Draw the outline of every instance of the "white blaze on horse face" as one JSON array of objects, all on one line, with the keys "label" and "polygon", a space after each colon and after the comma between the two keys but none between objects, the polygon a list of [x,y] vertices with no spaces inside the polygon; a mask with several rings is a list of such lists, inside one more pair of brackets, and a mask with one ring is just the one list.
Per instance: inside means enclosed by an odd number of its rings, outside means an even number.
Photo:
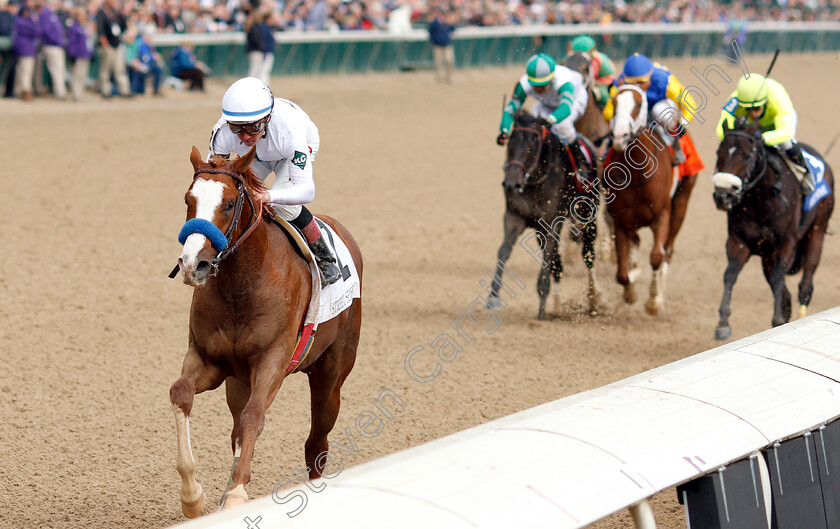
[{"label": "white blaze on horse face", "polygon": [[[225,187],[223,183],[216,181],[211,181],[203,179],[196,179],[189,193],[196,199],[196,213],[195,218],[203,219],[212,222],[214,214],[222,202],[223,196],[223,192]],[[201,234],[195,233],[186,238],[181,258],[185,266],[195,266],[198,253],[204,248],[206,241],[206,237]]]},{"label": "white blaze on horse face", "polygon": [[631,114],[636,106],[634,96],[631,91],[624,91],[617,94],[615,101],[615,115],[612,130],[616,147],[621,149],[626,148],[629,139],[634,132],[635,120]]},{"label": "white blaze on horse face", "polygon": [[740,190],[743,184],[743,182],[740,177],[731,173],[723,172],[718,172],[713,175],[712,182],[715,188],[727,190]]}]

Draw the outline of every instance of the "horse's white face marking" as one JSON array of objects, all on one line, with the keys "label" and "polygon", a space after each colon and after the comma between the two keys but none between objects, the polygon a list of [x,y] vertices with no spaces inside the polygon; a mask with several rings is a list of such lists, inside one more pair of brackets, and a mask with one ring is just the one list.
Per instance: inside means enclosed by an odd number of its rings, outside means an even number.
[{"label": "horse's white face marking", "polygon": [[731,146],[728,150],[728,155],[731,156],[733,155],[736,150],[736,148],[735,146]]},{"label": "horse's white face marking", "polygon": [[632,113],[636,105],[633,93],[630,91],[623,91],[616,96],[615,101],[615,114],[612,130],[616,146],[620,149],[626,148],[631,135],[636,132],[636,120],[632,117]]},{"label": "horse's white face marking", "polygon": [[[215,212],[222,202],[224,187],[223,183],[216,181],[211,181],[203,179],[196,179],[189,193],[196,199],[196,218],[212,221]],[[204,246],[207,238],[201,234],[196,233],[191,235],[186,239],[181,257],[182,260],[185,265],[194,265],[198,254]]]}]

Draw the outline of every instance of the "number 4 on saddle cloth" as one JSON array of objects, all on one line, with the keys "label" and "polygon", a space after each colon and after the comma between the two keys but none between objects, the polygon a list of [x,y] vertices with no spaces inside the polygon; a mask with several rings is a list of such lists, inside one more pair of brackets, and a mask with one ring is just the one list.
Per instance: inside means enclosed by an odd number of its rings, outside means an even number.
[{"label": "number 4 on saddle cloth", "polygon": [[349,250],[341,239],[330,226],[315,217],[316,222],[324,235],[324,239],[336,257],[337,264],[341,272],[341,278],[333,284],[323,286],[315,259],[302,233],[294,226],[278,216],[271,214],[270,208],[266,208],[267,213],[264,218],[269,218],[286,232],[309,265],[312,284],[312,294],[303,327],[299,334],[297,344],[286,374],[291,373],[306,357],[313,342],[314,333],[318,325],[333,318],[351,306],[353,299],[359,298],[361,293],[359,276]]},{"label": "number 4 on saddle cloth", "polygon": [[827,182],[824,177],[826,165],[824,161],[808,152],[802,148],[802,154],[814,181],[814,190],[806,196],[803,202],[803,211],[806,212],[814,208],[822,199],[831,194],[831,190]]}]

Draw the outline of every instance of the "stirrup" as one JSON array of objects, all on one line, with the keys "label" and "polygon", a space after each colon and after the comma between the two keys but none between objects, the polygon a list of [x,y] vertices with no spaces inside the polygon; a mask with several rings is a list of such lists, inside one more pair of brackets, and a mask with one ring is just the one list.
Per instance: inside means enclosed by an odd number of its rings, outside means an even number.
[{"label": "stirrup", "polygon": [[811,177],[810,172],[806,172],[803,176],[801,182],[800,182],[803,195],[807,196],[814,191],[816,186],[812,176]]}]

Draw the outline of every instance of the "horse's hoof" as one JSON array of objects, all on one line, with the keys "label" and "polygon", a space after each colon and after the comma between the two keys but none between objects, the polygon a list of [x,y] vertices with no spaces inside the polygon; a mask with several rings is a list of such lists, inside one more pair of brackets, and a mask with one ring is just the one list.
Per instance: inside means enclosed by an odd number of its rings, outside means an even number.
[{"label": "horse's hoof", "polygon": [[726,340],[732,337],[732,332],[730,326],[720,326],[715,329],[714,338],[717,340]]},{"label": "horse's hoof", "polygon": [[207,498],[202,488],[199,488],[200,492],[198,499],[192,502],[185,501],[183,498],[181,501],[181,506],[183,514],[188,518],[192,519],[201,516],[205,510],[207,502]]},{"label": "horse's hoof", "polygon": [[637,300],[637,296],[634,289],[631,287],[625,287],[624,294],[624,299],[627,304],[634,304]]},{"label": "horse's hoof", "polygon": [[486,307],[487,309],[494,310],[501,308],[501,299],[497,296],[489,296],[487,300]]},{"label": "horse's hoof", "polygon": [[654,316],[658,316],[664,307],[655,299],[651,298],[647,302],[645,306],[645,310],[649,315]]},{"label": "horse's hoof", "polygon": [[227,509],[235,507],[246,503],[249,501],[248,498],[236,493],[228,492],[225,496],[222,502],[221,509]]},{"label": "horse's hoof", "polygon": [[807,315],[807,306],[805,305],[800,305],[798,315],[798,319],[802,319],[806,317]]}]

